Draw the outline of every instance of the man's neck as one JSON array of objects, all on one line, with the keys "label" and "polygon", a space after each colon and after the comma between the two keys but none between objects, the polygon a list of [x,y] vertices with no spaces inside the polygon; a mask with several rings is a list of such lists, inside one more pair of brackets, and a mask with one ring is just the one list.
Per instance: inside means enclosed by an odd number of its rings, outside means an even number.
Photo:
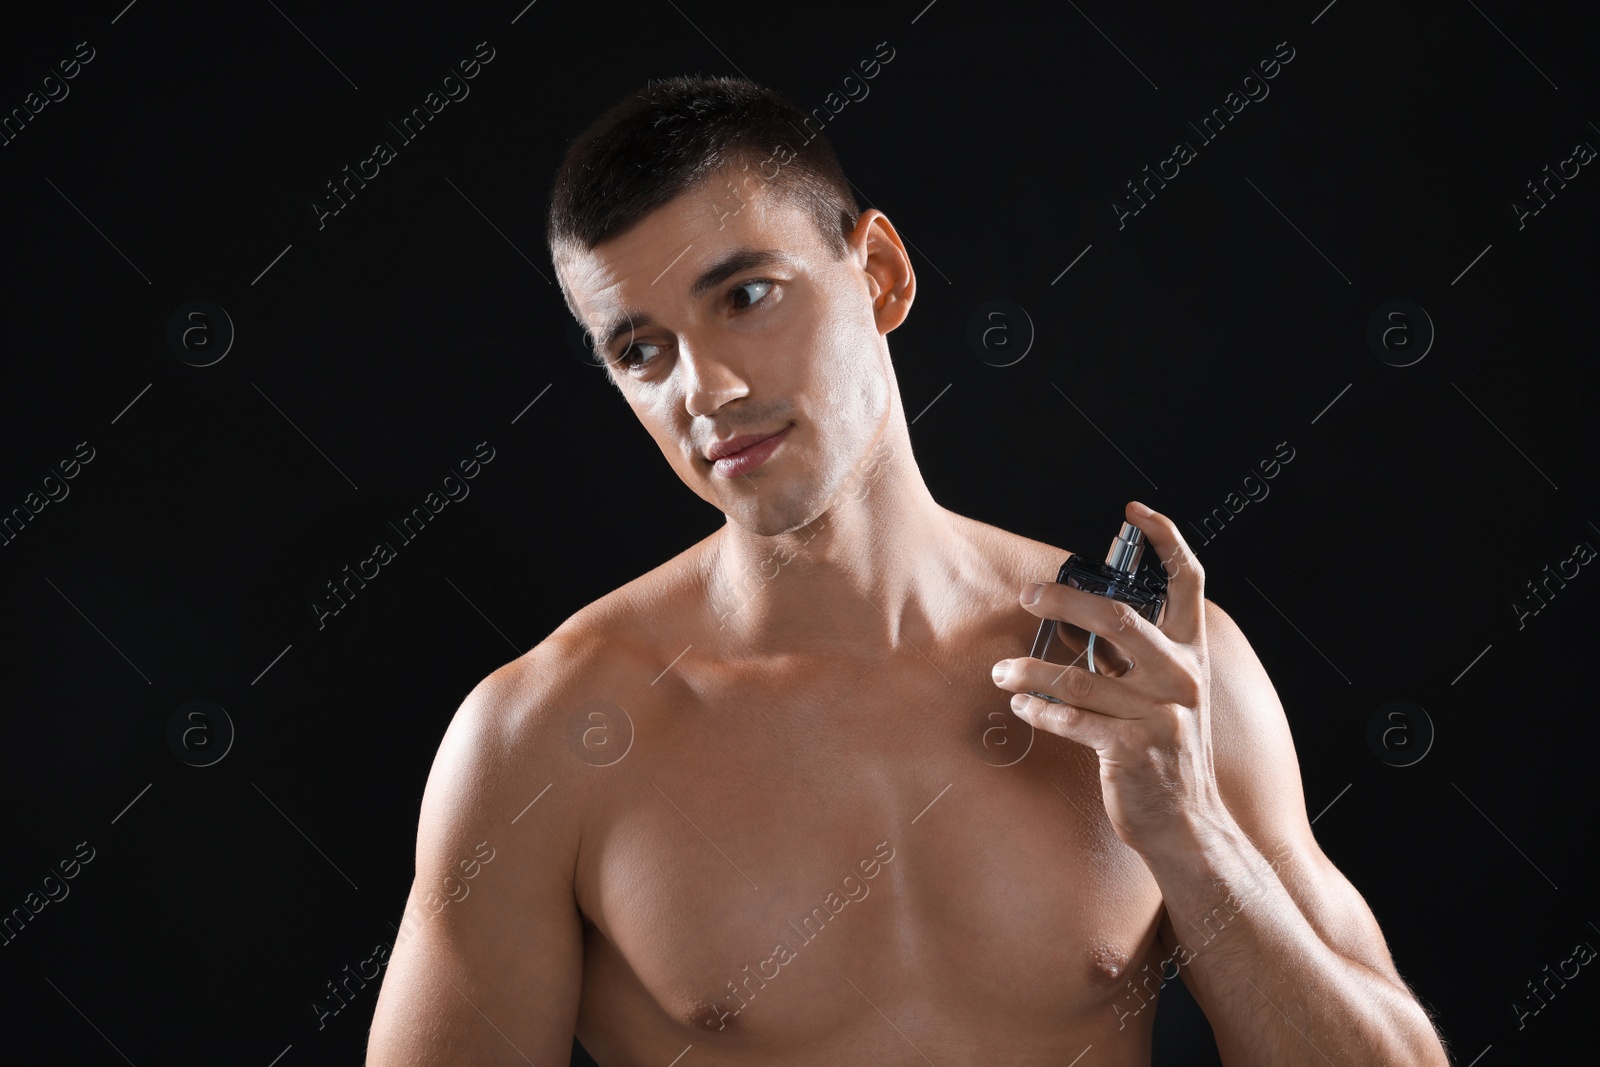
[{"label": "man's neck", "polygon": [[909,644],[922,646],[946,628],[956,613],[963,574],[972,575],[975,550],[957,524],[962,521],[933,499],[910,457],[909,442],[892,453],[883,470],[836,495],[830,506],[810,523],[784,534],[762,537],[730,521],[715,535],[706,560],[705,583],[723,649],[729,656],[824,655],[879,660]]}]

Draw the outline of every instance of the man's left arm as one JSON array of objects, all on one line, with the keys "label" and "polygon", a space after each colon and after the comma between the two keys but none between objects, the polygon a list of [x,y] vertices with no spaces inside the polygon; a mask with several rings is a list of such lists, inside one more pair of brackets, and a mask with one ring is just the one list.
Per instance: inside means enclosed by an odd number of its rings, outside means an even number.
[{"label": "man's left arm", "polygon": [[1161,889],[1167,910],[1159,932],[1166,952],[1210,1022],[1225,1065],[1388,1064],[1444,1065],[1448,1062],[1433,1023],[1397,972],[1378,924],[1361,895],[1321,851],[1308,822],[1296,754],[1282,705],[1259,659],[1233,620],[1208,599],[1204,611],[1210,658],[1210,712],[1215,774],[1228,817],[1199,827],[1189,842],[1143,857]]},{"label": "man's left arm", "polygon": [[1260,662],[1232,619],[1203,596],[1203,571],[1175,525],[1165,516],[1130,502],[1126,518],[1142,529],[1168,575],[1168,602],[1159,628],[1122,603],[1063,585],[1041,582],[1036,599],[1021,602],[1032,614],[1067,621],[1110,640],[1131,659],[1132,669],[1112,676],[1024,657],[997,665],[996,684],[1017,692],[1012,705],[1026,722],[1089,746],[1097,753],[1106,812],[1121,839],[1140,854],[1158,884],[1166,906],[1160,936],[1169,956],[1162,978],[1182,976],[1211,1025],[1227,1067],[1294,1067],[1329,1064],[1448,1067],[1447,1055],[1433,1024],[1395,969],[1379,927],[1363,899],[1319,849],[1307,820],[1294,747],[1282,706]]}]

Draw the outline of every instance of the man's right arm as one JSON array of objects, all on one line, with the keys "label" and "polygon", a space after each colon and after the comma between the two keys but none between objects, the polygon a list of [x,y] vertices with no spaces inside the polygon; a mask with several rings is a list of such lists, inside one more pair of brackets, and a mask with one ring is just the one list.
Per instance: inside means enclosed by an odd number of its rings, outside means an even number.
[{"label": "man's right arm", "polygon": [[490,675],[467,697],[445,732],[422,799],[416,855],[416,876],[376,1006],[368,1043],[367,1067],[430,1067],[447,1064],[566,1064],[570,1057],[582,977],[582,922],[573,889],[580,805],[558,722],[552,722],[551,684],[537,677],[556,662],[555,648],[542,648]]}]

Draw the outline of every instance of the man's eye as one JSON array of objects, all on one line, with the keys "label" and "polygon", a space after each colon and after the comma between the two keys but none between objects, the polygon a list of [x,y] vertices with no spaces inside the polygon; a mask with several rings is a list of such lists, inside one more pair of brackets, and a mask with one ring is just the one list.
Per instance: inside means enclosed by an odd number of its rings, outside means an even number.
[{"label": "man's eye", "polygon": [[[729,291],[728,296],[738,311],[748,310],[767,301],[777,283],[766,279],[757,279],[737,285]],[[657,358],[660,346],[646,342],[639,342],[626,347],[616,358],[615,365],[630,371],[637,371],[645,368]],[[752,298],[749,293],[753,288],[759,294]],[[636,357],[636,353],[642,350],[650,350]]]},{"label": "man's eye", "polygon": [[[729,294],[730,299],[734,300],[737,309],[743,310],[761,303],[769,294],[775,283],[769,280],[759,279],[740,284],[732,289]],[[741,293],[753,287],[766,287],[758,297],[748,298],[741,305],[736,297]]]},{"label": "man's eye", "polygon": [[648,365],[657,356],[653,350],[645,359],[635,359],[632,354],[641,349],[657,350],[659,346],[649,343],[637,343],[630,346],[619,355],[616,361],[617,365],[629,370],[640,368]]}]

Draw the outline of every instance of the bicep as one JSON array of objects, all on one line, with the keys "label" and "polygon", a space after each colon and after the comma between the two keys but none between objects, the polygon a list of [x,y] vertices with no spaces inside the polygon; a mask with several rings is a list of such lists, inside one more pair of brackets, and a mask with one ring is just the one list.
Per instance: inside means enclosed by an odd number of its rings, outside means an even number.
[{"label": "bicep", "polygon": [[369,1067],[404,1064],[565,1062],[569,1057],[581,986],[583,928],[571,885],[576,833],[570,807],[551,797],[517,815],[533,796],[528,787],[545,761],[508,738],[491,705],[475,690],[447,731],[425,792],[419,824],[416,875],[376,1007],[368,1048]]},{"label": "bicep", "polygon": [[[421,921],[410,935],[394,947],[375,1013],[368,1048],[368,1067],[404,1064],[444,1065],[465,1062],[484,1064],[565,1063],[570,1053],[581,979],[581,937],[578,920],[551,908],[544,915],[528,914],[519,921],[483,921],[482,916],[470,916],[466,906],[478,903],[476,892],[455,917],[448,914],[454,904],[434,918]],[[413,889],[411,905],[416,906],[420,885]]]},{"label": "bicep", "polygon": [[1378,923],[1362,896],[1321,850],[1309,825],[1294,743],[1282,705],[1262,665],[1237,625],[1209,599],[1206,603],[1207,645],[1211,660],[1210,708],[1213,757],[1219,788],[1231,814],[1272,867],[1314,931],[1332,950],[1403,987]]}]

